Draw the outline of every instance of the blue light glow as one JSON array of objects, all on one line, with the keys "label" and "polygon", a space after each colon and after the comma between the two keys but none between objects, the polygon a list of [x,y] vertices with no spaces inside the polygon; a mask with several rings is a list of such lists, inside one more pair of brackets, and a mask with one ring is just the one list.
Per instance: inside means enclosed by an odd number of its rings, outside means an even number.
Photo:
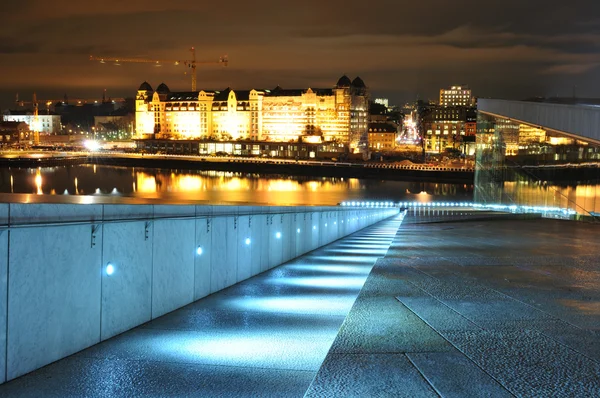
[{"label": "blue light glow", "polygon": [[246,238],[245,240],[245,244],[248,245],[252,244],[251,243],[251,239],[250,238]]},{"label": "blue light glow", "polygon": [[106,267],[106,273],[109,277],[110,276],[114,273],[115,269],[116,268],[112,265],[114,264],[109,263]]},{"label": "blue light glow", "polygon": [[196,250],[197,255],[202,255],[203,251],[203,248],[199,246]]},{"label": "blue light glow", "polygon": [[281,233],[279,232],[277,232],[275,236],[278,240],[279,239],[281,238]]}]

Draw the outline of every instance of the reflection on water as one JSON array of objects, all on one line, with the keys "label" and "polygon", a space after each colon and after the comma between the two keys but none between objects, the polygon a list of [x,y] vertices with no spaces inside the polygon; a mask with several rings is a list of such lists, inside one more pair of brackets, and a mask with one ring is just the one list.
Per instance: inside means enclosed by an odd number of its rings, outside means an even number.
[{"label": "reflection on water", "polygon": [[505,181],[503,186],[505,194],[521,205],[566,208],[572,209],[579,213],[587,214],[588,212],[600,214],[600,184],[588,183],[581,183],[575,186],[571,185],[560,186],[543,183],[525,181],[513,182]]},{"label": "reflection on water", "polygon": [[473,186],[462,184],[445,184],[339,178],[295,177],[210,171],[194,171],[83,165],[29,169],[0,169],[0,192],[7,193],[90,195],[118,195],[151,199],[162,199],[189,201],[200,201],[212,203],[254,203],[284,205],[334,205],[345,200],[359,200],[430,201],[440,199],[460,201],[472,201]]}]

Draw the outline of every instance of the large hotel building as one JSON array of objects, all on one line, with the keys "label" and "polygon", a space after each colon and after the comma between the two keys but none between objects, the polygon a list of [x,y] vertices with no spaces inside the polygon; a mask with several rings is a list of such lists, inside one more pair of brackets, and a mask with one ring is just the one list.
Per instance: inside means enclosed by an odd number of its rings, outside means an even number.
[{"label": "large hotel building", "polygon": [[163,82],[154,90],[146,81],[141,85],[136,95],[136,134],[138,139],[173,140],[246,141],[277,142],[337,143],[345,145],[351,152],[359,153],[368,147],[368,123],[369,95],[368,90],[361,78],[357,77],[352,81],[346,76],[342,76],[332,88],[285,89],[278,86],[273,89],[234,90],[230,88],[220,91],[202,90],[198,92],[171,92]]}]

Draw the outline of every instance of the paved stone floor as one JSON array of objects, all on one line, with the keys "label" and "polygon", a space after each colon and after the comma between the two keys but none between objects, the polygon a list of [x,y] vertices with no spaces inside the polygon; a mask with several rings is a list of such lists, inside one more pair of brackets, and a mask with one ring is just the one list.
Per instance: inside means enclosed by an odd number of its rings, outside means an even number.
[{"label": "paved stone floor", "polygon": [[307,393],[306,397],[485,397],[600,397],[600,226],[566,221],[543,219],[487,219],[474,217],[470,220],[457,221],[457,212],[408,213],[386,256],[377,262],[340,330],[325,361]]},{"label": "paved stone floor", "polygon": [[399,221],[386,221],[70,357],[1,386],[0,397],[135,397],[206,396],[347,397],[599,397],[600,389],[600,225],[543,219],[527,219],[480,213],[439,211],[422,214],[409,212],[398,230]]},{"label": "paved stone floor", "polygon": [[0,397],[232,397],[302,397],[312,381],[377,258],[384,256],[397,232],[401,219],[397,218],[380,223],[255,277],[81,352],[0,386]]}]

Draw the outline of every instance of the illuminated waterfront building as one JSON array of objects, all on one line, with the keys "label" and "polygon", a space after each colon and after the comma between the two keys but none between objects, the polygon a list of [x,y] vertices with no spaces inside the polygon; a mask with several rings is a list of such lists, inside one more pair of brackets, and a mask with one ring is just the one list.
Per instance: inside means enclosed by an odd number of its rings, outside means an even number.
[{"label": "illuminated waterfront building", "polygon": [[7,122],[21,122],[25,123],[30,127],[32,131],[36,131],[47,134],[58,133],[61,131],[61,119],[60,115],[45,115],[41,114],[36,116],[29,112],[10,111],[10,114],[3,115],[3,120]]},{"label": "illuminated waterfront building", "polygon": [[368,102],[368,89],[359,76],[352,81],[346,76],[342,76],[333,88],[315,89],[286,89],[279,87],[272,89],[235,90],[230,88],[220,91],[201,90],[197,92],[171,92],[164,83],[158,86],[155,92],[147,81],[141,85],[136,95],[136,134],[138,138],[188,140],[235,140],[289,142],[337,142],[346,145],[356,153],[367,148]]},{"label": "illuminated waterfront building", "polygon": [[472,106],[472,93],[470,88],[465,85],[460,86],[452,86],[447,89],[441,89],[440,92],[439,105],[444,106]]},{"label": "illuminated waterfront building", "polygon": [[24,122],[14,121],[5,121],[0,123],[0,144],[4,145],[17,143],[23,141],[28,141],[33,139],[33,135],[28,124]]},{"label": "illuminated waterfront building", "polygon": [[[424,133],[424,138],[426,141],[425,149],[429,152],[441,153],[447,149],[457,149],[463,141],[463,137],[467,135],[474,135],[474,128],[476,128],[476,114],[474,108],[470,108],[459,106],[454,107],[440,106],[433,106],[424,112],[422,121]],[[469,134],[467,134],[467,126],[469,129]]]},{"label": "illuminated waterfront building", "polygon": [[382,123],[369,123],[369,149],[375,151],[391,151],[395,149],[398,130],[398,126],[390,122],[386,122]]}]

